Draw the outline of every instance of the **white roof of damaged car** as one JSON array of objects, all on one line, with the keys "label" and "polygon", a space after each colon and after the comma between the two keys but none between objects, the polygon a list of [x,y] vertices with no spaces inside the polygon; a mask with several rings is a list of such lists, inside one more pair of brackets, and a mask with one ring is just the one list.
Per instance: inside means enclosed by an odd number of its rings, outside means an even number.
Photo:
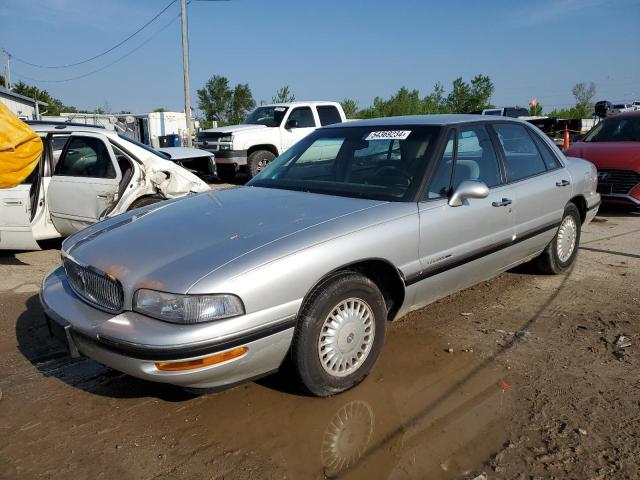
[{"label": "white roof of damaged car", "polygon": [[435,115],[413,115],[365,119],[362,120],[354,119],[348,122],[332,125],[328,125],[322,128],[340,128],[364,126],[365,127],[373,126],[378,127],[401,125],[431,125],[438,126],[455,124],[473,122],[482,122],[511,121],[517,123],[524,123],[517,119],[509,117],[500,117],[484,115],[470,114],[437,114]]},{"label": "white roof of damaged car", "polygon": [[58,123],[45,124],[33,124],[29,127],[36,132],[77,132],[98,133],[114,137],[118,136],[117,132],[100,127],[94,126],[89,126],[65,125]]}]

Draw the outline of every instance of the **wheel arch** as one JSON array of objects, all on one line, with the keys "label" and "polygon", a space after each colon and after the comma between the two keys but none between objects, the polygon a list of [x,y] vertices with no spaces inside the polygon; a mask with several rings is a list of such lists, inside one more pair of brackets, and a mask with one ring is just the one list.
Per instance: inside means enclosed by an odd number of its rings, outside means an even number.
[{"label": "wheel arch", "polygon": [[581,223],[585,223],[584,222],[586,218],[587,208],[587,203],[585,197],[582,195],[575,195],[568,203],[573,203],[577,208],[580,214]]},{"label": "wheel arch", "polygon": [[254,145],[248,148],[247,151],[247,157],[256,151],[264,150],[272,153],[277,157],[279,154],[278,150],[276,146],[272,144],[257,144],[259,145]]},{"label": "wheel arch", "polygon": [[405,298],[405,284],[402,273],[389,261],[381,258],[370,258],[359,260],[343,265],[332,270],[319,279],[309,290],[303,299],[302,306],[304,306],[315,291],[341,274],[346,273],[359,273],[374,282],[381,292],[387,306],[387,320],[392,321],[395,317],[403,303]]}]

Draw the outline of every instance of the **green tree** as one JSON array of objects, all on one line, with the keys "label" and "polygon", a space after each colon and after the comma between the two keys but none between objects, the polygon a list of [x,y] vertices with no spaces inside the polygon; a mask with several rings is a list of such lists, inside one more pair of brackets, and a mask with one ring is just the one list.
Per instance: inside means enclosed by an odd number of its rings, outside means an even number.
[{"label": "green tree", "polygon": [[537,100],[533,100],[530,102],[529,113],[528,111],[529,116],[539,116],[543,115],[543,108],[541,104]]},{"label": "green tree", "polygon": [[448,107],[446,103],[446,99],[445,92],[444,88],[442,84],[438,82],[434,86],[432,93],[427,96],[423,99],[423,114],[433,114],[448,113]]},{"label": "green tree", "polygon": [[248,84],[239,84],[234,88],[231,103],[231,109],[228,120],[232,124],[238,124],[243,122],[249,112],[255,108],[256,104],[250,88]]},{"label": "green tree", "polygon": [[[153,110],[155,112],[166,112],[166,109],[163,107],[158,107]],[[130,113],[128,112],[120,112],[123,113]]]},{"label": "green tree", "polygon": [[494,85],[488,76],[478,75],[468,83],[464,82],[461,76],[454,80],[452,86],[452,90],[447,97],[446,102],[448,110],[452,113],[468,113],[486,108],[490,106],[489,102],[494,91]]},{"label": "green tree", "polygon": [[271,98],[273,103],[287,103],[295,101],[295,96],[290,90],[289,86],[284,86],[277,91],[275,96]]},{"label": "green tree", "polygon": [[251,90],[248,84],[238,84],[231,90],[228,78],[218,75],[214,75],[208,80],[203,88],[197,90],[198,100],[199,100],[198,107],[203,113],[206,124],[214,120],[218,121],[220,125],[241,123],[244,119],[249,111],[255,107],[255,101],[253,98]]},{"label": "green tree", "polygon": [[346,118],[353,118],[357,116],[358,112],[358,102],[352,99],[346,98],[342,100],[341,105],[345,114]]},{"label": "green tree", "polygon": [[596,92],[596,87],[594,82],[587,83],[585,82],[580,82],[573,86],[572,93],[576,100],[576,108],[580,118],[584,118],[592,116],[594,106],[592,102]]}]

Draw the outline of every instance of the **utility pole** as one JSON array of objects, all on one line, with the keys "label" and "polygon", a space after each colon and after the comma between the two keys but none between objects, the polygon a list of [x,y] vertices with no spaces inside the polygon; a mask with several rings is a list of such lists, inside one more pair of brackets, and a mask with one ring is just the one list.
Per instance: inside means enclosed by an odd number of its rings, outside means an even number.
[{"label": "utility pole", "polygon": [[8,52],[4,49],[3,50],[3,70],[4,82],[4,86],[6,89],[10,89],[11,85],[10,76],[10,69],[9,62],[10,56]]},{"label": "utility pole", "polygon": [[190,100],[189,66],[188,51],[187,15],[186,6],[186,0],[181,0],[181,15],[182,37],[183,63],[184,93],[187,134],[187,146],[192,147],[192,124]]}]

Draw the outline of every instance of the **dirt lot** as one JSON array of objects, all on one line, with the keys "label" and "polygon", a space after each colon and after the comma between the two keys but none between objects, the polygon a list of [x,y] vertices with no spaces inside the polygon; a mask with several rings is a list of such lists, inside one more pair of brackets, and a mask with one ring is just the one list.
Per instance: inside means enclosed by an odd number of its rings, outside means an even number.
[{"label": "dirt lot", "polygon": [[[362,385],[345,394],[327,399],[309,398],[290,388],[281,375],[216,394],[197,394],[137,380],[85,359],[70,359],[48,334],[36,294],[43,274],[58,263],[58,250],[0,255],[0,478],[111,479],[231,478],[248,479],[289,478],[472,478],[484,471],[489,478],[638,478],[640,457],[640,216],[612,211],[602,215],[583,231],[582,246],[574,270],[563,276],[539,276],[522,267],[432,305],[392,324],[382,356],[372,374]],[[619,335],[629,336],[632,345],[621,349],[614,345]]]}]

